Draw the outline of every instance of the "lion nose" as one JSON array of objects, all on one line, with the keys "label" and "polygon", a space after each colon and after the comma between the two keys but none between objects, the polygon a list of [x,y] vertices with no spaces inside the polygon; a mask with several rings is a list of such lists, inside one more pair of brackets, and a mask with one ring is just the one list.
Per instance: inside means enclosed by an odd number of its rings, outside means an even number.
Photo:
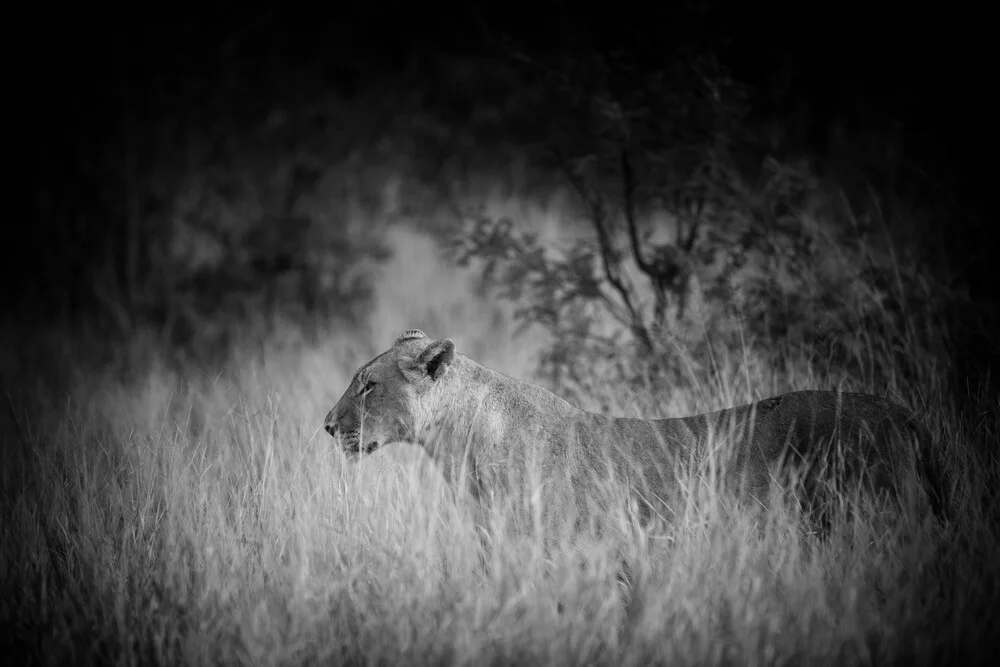
[{"label": "lion nose", "polygon": [[330,436],[336,437],[339,430],[337,426],[337,420],[336,409],[334,408],[325,416],[324,423],[324,428]]}]

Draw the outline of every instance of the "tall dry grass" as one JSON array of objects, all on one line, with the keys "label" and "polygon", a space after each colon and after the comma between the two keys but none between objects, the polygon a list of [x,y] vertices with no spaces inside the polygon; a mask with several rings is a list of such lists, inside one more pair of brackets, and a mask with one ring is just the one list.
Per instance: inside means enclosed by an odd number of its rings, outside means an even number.
[{"label": "tall dry grass", "polygon": [[[918,411],[947,461],[948,515],[936,518],[865,505],[841,514],[824,537],[804,531],[792,503],[781,503],[765,518],[730,510],[697,470],[683,481],[691,491],[675,522],[646,526],[615,516],[626,544],[596,538],[546,551],[539,531],[513,531],[497,516],[489,535],[478,534],[465,499],[451,491],[415,446],[393,445],[358,463],[345,460],[320,424],[357,367],[411,326],[454,339],[471,357],[515,376],[529,377],[542,331],[515,338],[509,312],[470,288],[470,278],[441,262],[432,241],[398,230],[396,259],[384,268],[366,321],[354,328],[330,326],[316,336],[288,327],[266,340],[242,340],[218,369],[182,366],[167,361],[153,337],[135,331],[127,373],[114,365],[72,372],[80,342],[56,335],[70,390],[53,398],[41,381],[8,393],[2,483],[2,615],[8,652],[45,664],[868,664],[986,661],[998,635],[998,433],[1000,407],[975,394],[978,411],[967,411],[935,381],[938,369],[926,367],[926,387],[893,387],[893,398]],[[770,394],[770,389],[845,385],[847,378],[816,378],[808,351],[785,351],[779,362],[750,350],[715,350],[713,379],[661,398],[597,385],[595,402],[623,415],[674,416],[718,408]],[[856,352],[871,365],[890,365],[896,352],[873,338]],[[628,558],[633,585],[625,590],[618,580],[623,552]]]}]

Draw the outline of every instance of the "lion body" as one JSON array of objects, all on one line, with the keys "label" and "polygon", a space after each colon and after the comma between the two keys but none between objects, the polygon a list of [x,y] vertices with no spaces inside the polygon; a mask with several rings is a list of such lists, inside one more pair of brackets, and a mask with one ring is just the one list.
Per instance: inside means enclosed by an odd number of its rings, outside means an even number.
[{"label": "lion body", "polygon": [[764,506],[776,481],[792,470],[801,472],[807,494],[823,479],[833,476],[862,481],[868,489],[898,493],[913,477],[929,444],[929,434],[907,410],[883,398],[867,394],[801,390],[741,406],[689,417],[649,420],[608,416],[585,412],[539,386],[504,375],[455,352],[453,341],[434,341],[416,330],[404,333],[391,349],[362,367],[347,391],[326,418],[327,431],[340,438],[349,452],[367,452],[392,441],[420,443],[449,480],[460,480],[481,503],[536,494],[548,523],[585,519],[608,509],[610,481],[625,482],[645,513],[669,514],[678,488],[679,471],[700,467],[715,453],[725,487]]}]

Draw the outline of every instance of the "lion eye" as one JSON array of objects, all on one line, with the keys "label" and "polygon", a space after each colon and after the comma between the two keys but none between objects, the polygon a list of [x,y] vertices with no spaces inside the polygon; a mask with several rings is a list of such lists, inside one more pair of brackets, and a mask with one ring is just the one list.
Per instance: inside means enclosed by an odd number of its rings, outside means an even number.
[{"label": "lion eye", "polygon": [[368,381],[364,386],[358,393],[357,395],[360,396],[366,395],[372,391],[377,383],[373,381]]}]

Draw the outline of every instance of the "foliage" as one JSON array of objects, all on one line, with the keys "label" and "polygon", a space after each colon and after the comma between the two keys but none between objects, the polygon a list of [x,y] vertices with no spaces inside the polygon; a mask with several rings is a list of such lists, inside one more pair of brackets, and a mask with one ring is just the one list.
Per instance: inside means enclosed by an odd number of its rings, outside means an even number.
[{"label": "foliage", "polygon": [[347,105],[343,96],[330,90],[319,66],[301,67],[291,79],[280,63],[255,63],[250,75],[236,69],[192,77],[162,75],[146,82],[125,104],[112,107],[103,135],[61,157],[66,172],[39,175],[36,237],[19,244],[46,280],[21,279],[29,286],[23,307],[50,316],[65,308],[77,319],[100,320],[106,332],[121,340],[143,325],[153,325],[179,348],[224,347],[229,337],[263,314],[305,321],[334,312],[349,319],[370,294],[373,264],[385,257],[378,219],[388,164],[398,160],[396,146],[378,144],[388,132],[386,122],[402,114],[407,101],[383,93],[356,95]]},{"label": "foliage", "polygon": [[[553,344],[543,359],[544,373],[558,384],[579,382],[576,372],[606,358],[623,380],[649,380],[666,371],[672,384],[679,380],[679,348],[704,363],[714,342],[728,347],[800,345],[836,333],[852,336],[860,321],[884,316],[889,303],[904,304],[912,300],[909,284],[885,278],[918,271],[913,261],[902,267],[894,254],[873,252],[870,245],[883,243],[882,229],[825,206],[829,198],[806,161],[781,162],[765,154],[752,177],[737,166],[737,155],[745,156],[755,139],[742,130],[746,93],[713,58],[684,58],[650,74],[621,56],[613,55],[552,66],[522,57],[555,84],[554,121],[543,147],[577,194],[588,235],[560,248],[543,242],[536,233],[510,219],[493,219],[481,210],[468,211],[465,230],[453,242],[459,262],[480,264],[486,281],[501,286],[503,295],[522,304],[517,313],[524,324],[539,324],[552,334]],[[920,297],[932,291],[935,303],[946,296],[923,282]]]}]

